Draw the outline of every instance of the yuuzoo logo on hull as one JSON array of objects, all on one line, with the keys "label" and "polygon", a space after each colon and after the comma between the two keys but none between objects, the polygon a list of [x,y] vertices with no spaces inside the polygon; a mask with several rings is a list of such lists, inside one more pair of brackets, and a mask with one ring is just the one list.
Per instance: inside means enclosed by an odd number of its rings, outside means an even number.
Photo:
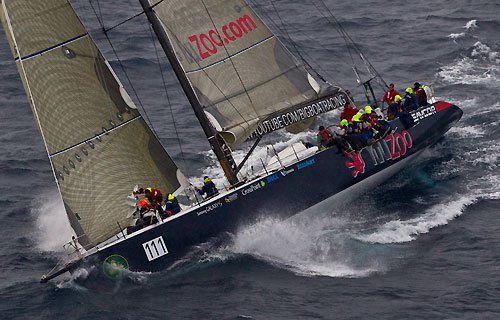
[{"label": "yuuzoo logo on hull", "polygon": [[126,273],[129,269],[129,265],[126,259],[120,255],[110,255],[103,263],[103,271],[106,276],[111,279],[116,280],[122,279]]}]

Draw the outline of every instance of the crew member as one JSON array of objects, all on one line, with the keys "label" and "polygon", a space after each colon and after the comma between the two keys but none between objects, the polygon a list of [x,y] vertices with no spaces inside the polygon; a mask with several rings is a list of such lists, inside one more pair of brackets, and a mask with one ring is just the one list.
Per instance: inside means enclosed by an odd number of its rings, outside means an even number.
[{"label": "crew member", "polygon": [[169,216],[174,215],[180,212],[181,210],[181,208],[178,201],[176,197],[171,194],[169,194],[165,203],[165,214]]},{"label": "crew member", "polygon": [[386,121],[382,119],[379,119],[377,115],[372,110],[371,106],[366,106],[365,109],[365,116],[368,121],[374,129],[375,128],[378,132],[378,134],[375,134],[374,137],[376,139],[382,138],[389,134],[392,129],[391,124]]},{"label": "crew member", "polygon": [[198,194],[202,195],[206,193],[206,198],[209,198],[213,196],[218,194],[218,191],[215,185],[212,181],[208,176],[205,176],[204,179],[204,184],[201,190],[197,188],[195,189],[200,193]]},{"label": "crew member", "polygon": [[151,205],[145,200],[144,199],[140,200],[138,205],[139,217],[136,222],[135,225],[127,228],[127,233],[129,234],[141,229],[144,227],[151,225],[156,224],[158,221],[156,217],[151,209]]},{"label": "crew member", "polygon": [[416,97],[417,97],[419,107],[427,105],[427,96],[424,89],[425,87],[424,85],[420,85],[417,81],[414,85],[414,90],[413,88]]},{"label": "crew member", "polygon": [[358,120],[357,125],[358,129],[360,133],[359,138],[360,140],[365,146],[371,144],[373,141],[373,136],[374,134],[373,129],[364,114],[364,110],[362,110],[356,114],[356,119]]},{"label": "crew member", "polygon": [[394,89],[394,85],[392,82],[389,86],[389,90],[385,93],[382,99],[381,100],[383,104],[385,102],[390,106],[391,103],[395,102],[394,100],[397,95],[399,95],[399,93],[395,90]]},{"label": "crew member", "polygon": [[413,92],[412,88],[408,87],[406,90],[405,96],[404,96],[402,104],[403,110],[409,112],[418,109],[418,100],[414,93]]},{"label": "crew member", "polygon": [[344,137],[345,139],[354,150],[357,151],[361,150],[363,147],[363,145],[358,138],[358,134],[355,131],[354,125],[346,120],[345,119],[341,121],[341,125],[345,132],[346,133]]},{"label": "crew member", "polygon": [[388,109],[387,110],[387,116],[388,120],[391,120],[395,118],[398,113],[400,113],[402,108],[401,101],[402,99],[400,95],[396,95],[394,99],[394,102],[390,104]]},{"label": "crew member", "polygon": [[135,195],[138,194],[142,194],[144,193],[146,198],[147,198],[152,207],[156,210],[161,214],[163,213],[162,204],[163,200],[163,196],[159,189],[151,188],[149,187],[145,189],[141,188],[137,191],[132,193]]},{"label": "crew member", "polygon": [[354,107],[352,107],[350,102],[347,102],[341,114],[341,120],[345,119],[348,121],[350,121],[354,115],[358,112],[358,109]]},{"label": "crew member", "polygon": [[320,149],[324,149],[333,145],[333,141],[331,133],[323,126],[320,126],[317,135],[317,144]]},{"label": "crew member", "polygon": [[348,121],[346,119],[342,119],[341,123],[337,126],[333,130],[335,134],[334,134],[332,138],[339,151],[345,150],[348,153],[354,151],[346,139],[347,133],[346,129],[348,125]]}]

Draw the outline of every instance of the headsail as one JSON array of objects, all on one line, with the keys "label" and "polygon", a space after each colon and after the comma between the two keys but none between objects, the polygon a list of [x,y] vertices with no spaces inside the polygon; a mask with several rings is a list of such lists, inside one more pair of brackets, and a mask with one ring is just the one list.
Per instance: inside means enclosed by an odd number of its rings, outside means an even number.
[{"label": "headsail", "polygon": [[107,239],[120,231],[118,225],[124,226],[128,223],[126,199],[136,184],[155,187],[165,192],[173,192],[180,187],[178,176],[182,175],[143,119],[116,76],[85,29],[67,0],[22,1],[18,0],[2,0],[2,21],[38,126],[43,138],[69,219],[83,246],[89,248]]},{"label": "headsail", "polygon": [[[179,0],[161,2],[152,8],[166,31],[178,59],[208,117],[227,143],[234,147],[247,139],[263,121],[271,116],[315,100],[328,93],[334,94],[339,89],[328,86],[320,87],[255,13],[244,0]],[[157,4],[157,0],[148,0],[151,5]]]}]

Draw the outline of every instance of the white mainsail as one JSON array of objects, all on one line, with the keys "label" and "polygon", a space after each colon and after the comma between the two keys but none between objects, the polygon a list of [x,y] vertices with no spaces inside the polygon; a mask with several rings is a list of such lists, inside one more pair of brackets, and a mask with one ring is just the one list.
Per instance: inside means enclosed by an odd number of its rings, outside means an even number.
[{"label": "white mainsail", "polygon": [[16,0],[2,0],[2,21],[35,118],[45,144],[70,223],[84,248],[90,248],[106,240],[120,231],[119,225],[126,226],[129,222],[127,216],[129,208],[125,201],[135,185],[151,186],[167,193],[181,188],[178,177],[182,175],[141,116],[134,104],[87,32],[67,0],[48,0],[38,1]]}]

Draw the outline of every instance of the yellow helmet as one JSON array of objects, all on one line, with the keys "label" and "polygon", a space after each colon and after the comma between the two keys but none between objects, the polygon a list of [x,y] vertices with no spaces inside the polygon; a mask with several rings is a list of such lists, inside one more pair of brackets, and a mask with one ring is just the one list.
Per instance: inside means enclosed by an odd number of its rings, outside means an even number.
[{"label": "yellow helmet", "polygon": [[152,192],[152,190],[150,187],[145,189],[146,190],[149,192]]},{"label": "yellow helmet", "polygon": [[406,92],[412,94],[413,93],[413,89],[409,87],[406,89]]},{"label": "yellow helmet", "polygon": [[348,125],[348,121],[345,119],[343,119],[340,124],[342,125],[340,126],[347,126]]},{"label": "yellow helmet", "polygon": [[208,177],[205,177],[204,179],[204,183],[206,183],[212,180]]},{"label": "yellow helmet", "polygon": [[397,102],[401,100],[402,100],[402,99],[400,95],[396,95],[394,99],[395,102]]},{"label": "yellow helmet", "polygon": [[171,194],[168,195],[168,200],[174,200],[175,197]]},{"label": "yellow helmet", "polygon": [[371,106],[366,106],[365,108],[365,112],[366,114],[370,114],[372,111],[372,110]]}]

